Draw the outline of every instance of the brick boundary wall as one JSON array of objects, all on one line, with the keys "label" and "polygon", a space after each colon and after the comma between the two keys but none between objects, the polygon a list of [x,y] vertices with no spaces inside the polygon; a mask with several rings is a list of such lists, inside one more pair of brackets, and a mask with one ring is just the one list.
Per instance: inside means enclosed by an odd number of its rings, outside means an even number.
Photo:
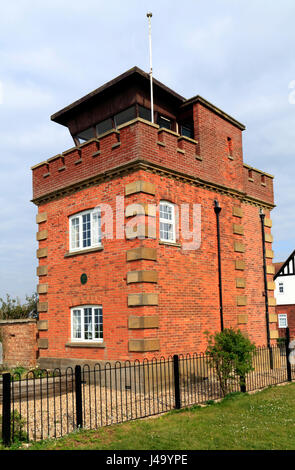
[{"label": "brick boundary wall", "polygon": [[11,320],[0,320],[0,339],[2,343],[3,351],[3,365],[7,367],[14,367],[19,366],[28,367],[32,367],[36,366],[38,350],[37,345],[37,338],[38,334],[37,327],[37,321],[34,319],[13,319]]}]

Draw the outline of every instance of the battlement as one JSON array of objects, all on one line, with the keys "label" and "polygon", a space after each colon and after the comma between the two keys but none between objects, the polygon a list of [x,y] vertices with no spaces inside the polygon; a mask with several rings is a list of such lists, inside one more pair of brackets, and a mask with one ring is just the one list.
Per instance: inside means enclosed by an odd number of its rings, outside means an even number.
[{"label": "battlement", "polygon": [[273,182],[274,176],[250,166],[246,164],[243,165],[245,191],[247,195],[273,203],[274,196],[273,189]]},{"label": "battlement", "polygon": [[[184,169],[181,159],[185,155],[193,160],[196,154],[197,142],[168,130],[159,128],[159,126],[141,118],[137,118],[105,133],[98,138],[94,138],[84,143],[69,149],[42,162],[32,167],[33,175],[33,201],[44,196],[96,176],[101,175],[108,171],[137,160],[150,160],[164,165],[168,164],[176,166],[179,170]],[[163,155],[164,151],[168,155],[167,162]]]},{"label": "battlement", "polygon": [[[159,126],[141,118],[136,118],[103,134],[98,138],[94,138],[50,158],[32,167],[33,175],[33,201],[38,204],[42,198],[58,194],[70,187],[77,186],[98,177],[106,177],[112,172],[116,172],[133,162],[149,162],[167,171],[173,171],[189,177],[203,180],[245,193],[272,204],[273,196],[272,177],[268,174],[244,165],[241,156],[229,156],[226,148],[212,159],[212,155],[200,154],[198,141]],[[252,171],[253,181],[249,181],[248,174]]]}]

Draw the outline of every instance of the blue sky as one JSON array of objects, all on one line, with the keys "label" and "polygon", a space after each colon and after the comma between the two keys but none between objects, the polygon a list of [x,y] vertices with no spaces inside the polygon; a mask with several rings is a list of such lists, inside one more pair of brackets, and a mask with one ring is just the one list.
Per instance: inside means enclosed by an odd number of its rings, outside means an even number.
[{"label": "blue sky", "polygon": [[294,22],[295,2],[286,0],[280,2],[229,0],[213,0],[209,2],[186,0],[180,2],[161,0],[151,1],[49,0],[13,0],[1,4],[0,31],[0,215],[0,297],[7,293],[23,298],[34,291],[37,283],[36,273],[36,231],[35,216],[37,209],[30,201],[32,197],[31,166],[72,146],[72,142],[66,129],[50,121],[50,115],[135,65],[148,71],[148,32],[146,12],[152,10],[153,54],[154,76],[186,98],[199,94],[246,125],[246,130],[243,135],[245,162],[274,175],[276,209],[272,212],[275,260],[284,260],[294,248],[295,221],[293,215],[295,199],[294,177],[295,169],[295,86]]}]

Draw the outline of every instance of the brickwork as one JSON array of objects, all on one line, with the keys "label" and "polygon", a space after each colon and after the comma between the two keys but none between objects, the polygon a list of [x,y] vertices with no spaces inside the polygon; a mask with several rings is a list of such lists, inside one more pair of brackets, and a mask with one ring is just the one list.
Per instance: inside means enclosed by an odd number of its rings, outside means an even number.
[{"label": "brickwork", "polygon": [[[243,164],[241,130],[198,102],[194,107],[195,140],[184,137],[138,118],[107,134],[37,165],[33,169],[33,186],[34,202],[39,206],[38,235],[39,312],[43,327],[39,330],[40,359],[79,359],[100,360],[131,359],[180,353],[205,351],[206,343],[205,330],[212,332],[220,330],[216,220],[213,200],[218,199],[221,209],[220,217],[224,318],[224,327],[239,327],[258,345],[266,344],[265,308],[261,231],[259,208],[263,208],[268,222],[273,204],[272,176],[252,169],[253,181],[250,186],[248,167]],[[104,239],[102,248],[74,254],[69,252],[69,216],[102,203],[109,204],[120,219],[121,228],[131,220],[133,213],[132,204],[143,203],[141,225],[146,224],[148,215],[154,220],[155,231],[144,239],[133,238],[130,228],[120,238]],[[148,210],[148,204],[159,204],[162,199],[178,205],[190,204],[190,226],[192,227],[192,203],[201,204],[201,244],[198,250],[186,250],[181,226],[179,240],[174,244],[159,243],[159,214]],[[71,327],[70,308],[79,305],[103,305],[104,342],[99,346],[71,344]],[[268,281],[272,282],[272,238],[268,236],[266,246],[268,253]],[[86,273],[89,281],[83,286],[80,279],[82,273]],[[123,205],[118,206],[117,195],[125,198]],[[272,234],[269,222],[265,227],[266,235]],[[271,331],[276,332],[276,323],[271,322]],[[230,153],[227,144],[229,136],[232,142]],[[268,290],[268,296],[273,299],[273,290]],[[275,306],[270,306],[270,313],[274,313]]]},{"label": "brickwork", "polygon": [[36,365],[38,351],[37,346],[37,338],[38,334],[37,329],[36,320],[23,319],[19,320],[0,320],[0,337],[2,341],[3,349],[3,365],[10,367],[21,366],[30,368]]}]

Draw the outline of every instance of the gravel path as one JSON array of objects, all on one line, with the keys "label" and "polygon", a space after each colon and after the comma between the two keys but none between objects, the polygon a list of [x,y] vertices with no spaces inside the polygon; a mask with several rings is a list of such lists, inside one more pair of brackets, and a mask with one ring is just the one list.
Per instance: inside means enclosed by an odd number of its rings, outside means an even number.
[{"label": "gravel path", "polygon": [[[89,429],[95,428],[152,415],[159,414],[173,409],[174,400],[171,390],[161,393],[141,394],[130,391],[112,391],[104,387],[99,387],[92,385],[85,385],[83,389],[82,405],[83,409],[83,427]],[[30,439],[37,440],[50,437],[59,437],[75,430],[76,410],[74,393],[70,393],[59,396],[19,402],[15,403],[14,409],[20,413],[24,421],[22,430],[27,433]]]}]

